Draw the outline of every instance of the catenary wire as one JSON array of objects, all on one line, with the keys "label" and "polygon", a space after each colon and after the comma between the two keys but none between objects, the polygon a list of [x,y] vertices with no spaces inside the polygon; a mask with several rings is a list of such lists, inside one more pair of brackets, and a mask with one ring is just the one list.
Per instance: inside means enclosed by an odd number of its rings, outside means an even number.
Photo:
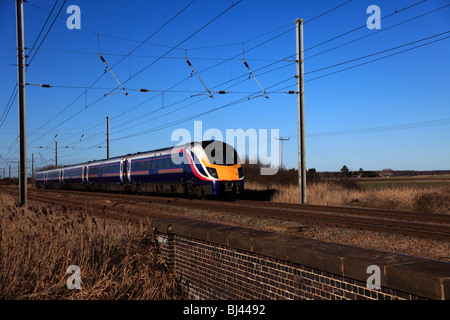
[{"label": "catenary wire", "polygon": [[[322,16],[325,14],[335,10],[345,4],[351,1],[347,1],[338,6],[326,11],[326,12],[320,14],[320,15],[313,18],[307,21],[308,22],[313,20],[320,16]],[[280,35],[274,37],[256,46],[255,46],[249,50],[246,51],[248,51],[252,50],[259,46],[264,44],[272,40],[277,37],[282,35],[290,31],[295,28],[293,28],[289,30],[285,32],[284,32]],[[233,4],[228,10],[232,7],[240,2],[240,1],[238,2]],[[81,111],[72,116],[75,116],[83,110],[84,110],[83,108]],[[176,48],[174,47],[172,47],[172,48],[169,52]],[[95,103],[103,98],[100,98],[100,99],[94,102]],[[130,77],[127,81],[131,79],[132,77]],[[136,73],[133,77],[137,75]],[[201,71],[205,71],[207,70],[203,70]],[[179,43],[178,47],[180,45]],[[146,69],[148,67],[147,65]],[[173,87],[174,86],[170,87],[173,88]],[[82,95],[79,97],[80,98]]]}]

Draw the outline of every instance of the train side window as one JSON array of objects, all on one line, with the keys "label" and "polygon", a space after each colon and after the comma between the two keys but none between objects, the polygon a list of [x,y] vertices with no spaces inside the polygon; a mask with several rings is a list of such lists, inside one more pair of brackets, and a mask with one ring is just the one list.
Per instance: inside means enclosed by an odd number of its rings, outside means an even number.
[{"label": "train side window", "polygon": [[151,163],[151,169],[156,169],[157,161],[154,159],[150,161]]}]

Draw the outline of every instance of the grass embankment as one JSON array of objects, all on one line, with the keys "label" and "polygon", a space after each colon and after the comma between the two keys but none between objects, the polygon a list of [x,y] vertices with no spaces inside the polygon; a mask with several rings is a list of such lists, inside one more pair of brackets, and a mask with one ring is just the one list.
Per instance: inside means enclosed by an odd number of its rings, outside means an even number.
[{"label": "grass embankment", "polygon": [[[307,200],[308,204],[327,205],[358,206],[394,210],[429,212],[444,213],[450,213],[450,180],[448,176],[435,176],[431,177],[379,178],[360,178],[342,179],[330,178],[326,179],[314,177],[307,180]],[[263,197],[267,201],[299,203],[299,193],[296,170],[280,170],[275,176],[259,176],[257,168],[246,167],[246,182],[245,186],[247,194],[254,198]]]},{"label": "grass embankment", "polygon": [[[93,216],[89,211],[70,210],[62,206],[43,206],[31,205],[24,209],[19,207],[11,196],[0,193],[0,299],[179,299],[178,284],[167,272],[160,256],[157,251],[152,230],[144,225],[122,223]],[[71,274],[65,273],[70,265],[79,266],[81,273],[81,289],[68,289],[66,283]]]},{"label": "grass embankment", "polygon": [[[307,200],[308,204],[327,205],[356,206],[394,210],[446,213],[450,213],[450,186],[431,186],[423,187],[419,186],[403,185],[393,187],[377,188],[354,188],[340,182],[319,182],[307,186]],[[250,190],[259,190],[262,192],[266,190],[272,190],[273,195],[270,200],[277,202],[284,202],[299,203],[299,190],[297,185],[280,185],[278,184],[264,185],[253,182],[250,182],[245,185]]]}]

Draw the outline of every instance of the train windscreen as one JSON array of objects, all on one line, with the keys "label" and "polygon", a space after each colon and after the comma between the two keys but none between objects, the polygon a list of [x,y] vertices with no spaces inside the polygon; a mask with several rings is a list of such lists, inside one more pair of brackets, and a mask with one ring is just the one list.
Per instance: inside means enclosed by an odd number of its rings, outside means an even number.
[{"label": "train windscreen", "polygon": [[210,163],[220,165],[234,165],[240,163],[239,157],[236,151],[233,147],[226,143],[219,141],[206,141],[202,143],[203,150],[204,149]]}]

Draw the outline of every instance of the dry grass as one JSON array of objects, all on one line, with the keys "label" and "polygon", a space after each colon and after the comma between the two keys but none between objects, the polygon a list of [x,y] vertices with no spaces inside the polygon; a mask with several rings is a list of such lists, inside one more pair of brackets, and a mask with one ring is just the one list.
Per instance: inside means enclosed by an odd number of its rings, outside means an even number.
[{"label": "dry grass", "polygon": [[[397,210],[429,212],[450,213],[450,185],[433,186],[423,187],[425,186],[405,185],[373,189],[362,188],[355,184],[330,180],[307,185],[307,202],[311,204],[326,205],[349,205],[384,209]],[[263,190],[272,189],[276,190],[270,200],[277,202],[286,202],[299,203],[299,193],[298,186],[289,184],[285,185],[276,184],[264,185],[252,182],[246,183],[246,189],[257,190]]]},{"label": "dry grass", "polygon": [[[61,206],[45,207],[32,205],[24,209],[18,207],[11,196],[0,193],[0,299],[180,299],[177,283],[174,278],[168,274],[157,251],[152,231],[143,225],[119,223],[94,216],[88,212],[69,210]],[[78,265],[81,270],[81,289],[67,289],[66,282],[70,275],[65,272],[70,265]]]}]

